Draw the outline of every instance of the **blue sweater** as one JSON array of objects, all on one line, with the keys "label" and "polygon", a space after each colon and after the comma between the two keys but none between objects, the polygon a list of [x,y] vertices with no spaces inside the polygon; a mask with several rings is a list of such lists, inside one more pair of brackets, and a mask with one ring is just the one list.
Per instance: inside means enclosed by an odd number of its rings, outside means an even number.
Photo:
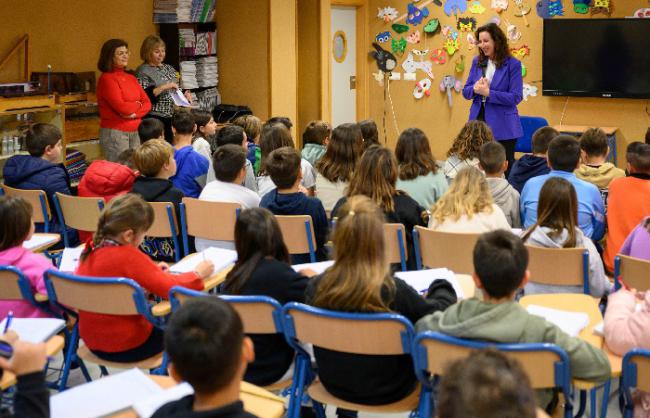
[{"label": "blue sweater", "polygon": [[514,163],[510,171],[508,178],[508,182],[521,194],[525,184],[530,178],[550,173],[546,158],[535,156],[531,154],[526,154]]},{"label": "blue sweater", "polygon": [[[316,241],[316,255],[317,261],[323,261],[327,259],[324,244],[325,244],[328,231],[328,222],[326,213],[322,204],[317,198],[309,197],[300,192],[296,193],[282,194],[278,193],[277,189],[273,189],[261,198],[260,206],[269,210],[276,215],[311,215]],[[292,255],[292,263],[297,264],[310,262],[309,253]]]},{"label": "blue sweater", "polygon": [[599,240],[603,237],[605,228],[605,210],[601,195],[597,187],[592,184],[577,178],[572,172],[568,172],[556,170],[552,170],[549,174],[535,177],[527,181],[523,189],[520,200],[521,216],[524,228],[528,228],[536,222],[537,218],[537,207],[541,188],[547,179],[553,177],[560,177],[570,182],[575,188],[578,200],[578,221],[579,227],[585,235],[595,241]]},{"label": "blue sweater", "polygon": [[170,179],[175,187],[181,191],[186,197],[198,198],[202,190],[206,183],[209,162],[205,157],[194,151],[191,145],[189,145],[175,151],[174,156],[176,161],[177,169],[176,174]]}]

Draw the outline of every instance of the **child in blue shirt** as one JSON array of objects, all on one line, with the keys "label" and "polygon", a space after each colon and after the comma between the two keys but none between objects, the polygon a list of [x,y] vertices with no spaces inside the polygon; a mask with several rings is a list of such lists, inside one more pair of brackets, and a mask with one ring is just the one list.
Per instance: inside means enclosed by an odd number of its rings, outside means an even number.
[{"label": "child in blue shirt", "polygon": [[170,178],[175,187],[182,191],[186,197],[198,198],[206,182],[209,163],[208,159],[195,151],[192,146],[192,140],[196,127],[193,115],[189,112],[185,110],[179,110],[174,113],[172,120],[172,129],[174,133],[174,157],[177,167],[176,174]]}]

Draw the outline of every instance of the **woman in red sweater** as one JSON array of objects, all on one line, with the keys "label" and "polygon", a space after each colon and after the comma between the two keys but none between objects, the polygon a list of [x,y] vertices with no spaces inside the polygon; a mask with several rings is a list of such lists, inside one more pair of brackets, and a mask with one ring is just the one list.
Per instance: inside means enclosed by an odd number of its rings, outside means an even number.
[{"label": "woman in red sweater", "polygon": [[151,110],[151,103],[135,76],[125,71],[129,57],[128,44],[122,39],[110,39],[103,44],[98,62],[98,68],[102,73],[98,81],[96,92],[100,116],[100,144],[105,158],[110,161],[116,161],[120,153],[125,150],[139,146],[138,127],[142,117]]},{"label": "woman in red sweater", "polygon": [[[147,291],[165,299],[173,286],[179,285],[198,290],[203,290],[203,279],[211,275],[214,265],[209,261],[202,261],[193,272],[176,275],[167,272],[167,265],[163,263],[156,264],[138,249],[147,231],[151,227],[154,217],[153,208],[139,196],[134,194],[128,194],[114,198],[106,207],[99,218],[98,228],[93,241],[82,254],[80,264],[77,270],[78,275],[100,277],[124,277],[132,279]],[[139,315],[129,316],[106,315],[79,311],[79,324],[80,336],[91,351],[104,360],[116,362],[136,362],[158,354],[163,351],[163,332],[150,324],[144,317]]]}]

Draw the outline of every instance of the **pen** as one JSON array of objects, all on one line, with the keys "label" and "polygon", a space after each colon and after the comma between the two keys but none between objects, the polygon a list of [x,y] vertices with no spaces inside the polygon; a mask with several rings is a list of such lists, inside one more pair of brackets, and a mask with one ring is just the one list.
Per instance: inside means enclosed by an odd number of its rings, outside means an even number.
[{"label": "pen", "polygon": [[7,315],[5,327],[3,333],[4,334],[6,334],[9,329],[10,326],[13,318],[13,311],[9,311],[8,315]]}]

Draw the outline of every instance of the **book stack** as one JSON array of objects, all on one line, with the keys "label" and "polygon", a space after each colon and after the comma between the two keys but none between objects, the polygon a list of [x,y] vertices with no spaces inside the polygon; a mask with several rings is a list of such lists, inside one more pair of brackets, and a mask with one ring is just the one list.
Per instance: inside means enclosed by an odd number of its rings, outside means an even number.
[{"label": "book stack", "polygon": [[180,63],[181,71],[181,83],[183,89],[195,89],[199,87],[196,75],[197,70],[195,61],[183,61]]},{"label": "book stack", "polygon": [[196,63],[196,77],[199,87],[210,87],[217,86],[218,82],[217,56],[206,56],[198,59]]},{"label": "book stack", "polygon": [[207,111],[211,111],[216,105],[221,104],[221,98],[219,93],[216,87],[213,87],[200,91],[195,94],[193,92],[193,101],[202,109]]},{"label": "book stack", "polygon": [[176,14],[177,16],[177,22],[192,22],[192,0],[177,0]]},{"label": "book stack", "polygon": [[176,11],[177,7],[177,0],[154,0],[154,12],[153,19],[154,23],[177,23],[177,15]]},{"label": "book stack", "polygon": [[195,55],[212,55],[216,54],[216,32],[205,32],[196,34]]},{"label": "book stack", "polygon": [[196,39],[194,30],[190,28],[179,28],[179,54],[182,56],[191,56],[195,55],[196,43]]},{"label": "book stack", "polygon": [[215,0],[192,0],[191,15],[192,22],[206,22],[214,20]]}]

